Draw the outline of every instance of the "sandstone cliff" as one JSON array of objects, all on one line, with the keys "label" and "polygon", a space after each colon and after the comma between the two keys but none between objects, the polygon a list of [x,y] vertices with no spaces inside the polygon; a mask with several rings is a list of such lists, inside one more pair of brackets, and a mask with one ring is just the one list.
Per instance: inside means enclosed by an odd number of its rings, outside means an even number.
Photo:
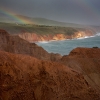
[{"label": "sandstone cliff", "polygon": [[79,38],[87,36],[93,36],[94,35],[93,31],[89,30],[85,30],[83,31],[79,31],[72,33],[74,34],[69,34],[69,35],[66,33],[60,33],[52,34],[54,33],[50,34],[46,33],[48,34],[41,34],[43,35],[39,34],[26,32],[23,32],[17,35],[22,38],[23,38],[23,39],[28,41],[31,42],[44,41],[58,40],[72,39]]},{"label": "sandstone cliff", "polygon": [[39,25],[23,24],[6,23],[5,23],[0,23],[0,27],[5,30],[9,33],[13,35],[15,35],[15,34],[26,40],[30,42],[43,41],[58,40],[63,40],[68,39],[79,38],[87,36],[91,36],[97,33],[96,29],[89,27],[85,28],[85,27],[82,28],[68,27],[53,26]]},{"label": "sandstone cliff", "polygon": [[100,48],[77,48],[73,50],[72,50],[68,56],[63,56],[61,60],[62,63],[72,68],[78,72],[84,75],[84,77],[89,84],[94,88],[100,92]]},{"label": "sandstone cliff", "polygon": [[54,26],[47,25],[49,26],[45,25],[39,25],[25,24],[9,23],[0,23],[0,28],[5,30],[9,33],[12,34],[16,35],[15,34],[20,36],[22,38],[30,42],[41,41],[59,40],[69,39],[78,38],[84,37],[87,36],[91,36],[97,33],[98,31],[99,33],[100,27],[94,26],[96,27],[92,26],[88,26],[78,27],[74,27],[62,26],[62,27],[58,25],[59,26],[56,26],[52,25]]},{"label": "sandstone cliff", "polygon": [[56,63],[45,61],[38,60],[35,58],[28,56],[17,54],[13,54],[2,51],[0,51],[0,100],[100,100],[100,98],[96,92],[96,91],[91,88],[85,80],[82,75],[69,68],[58,63]]},{"label": "sandstone cliff", "polygon": [[[85,48],[77,48],[75,49],[67,56],[62,57],[58,54],[49,53],[42,48],[38,46],[34,43],[30,43],[22,39],[15,35],[12,36],[5,31],[4,30],[0,30],[0,51],[1,49],[0,53],[0,100],[88,100],[100,100],[100,95],[96,92],[100,92],[100,67],[99,69],[100,63],[100,49],[98,48],[91,48],[93,49]],[[59,34],[55,34],[58,35],[56,36],[62,39],[63,35]],[[57,62],[50,62],[50,59],[52,61],[59,61],[59,63]],[[45,60],[49,60],[49,61],[45,61]],[[10,54],[13,53],[15,54]],[[41,59],[43,60],[38,60]],[[68,66],[63,66],[66,65]]]},{"label": "sandstone cliff", "polygon": [[41,47],[37,45],[34,43],[30,43],[22,39],[18,36],[8,34],[5,30],[0,30],[0,50],[1,50],[13,53],[17,53],[24,54],[36,57],[36,58],[46,60],[53,60],[53,61],[61,58],[61,55],[60,54],[56,54],[50,53],[52,54],[49,53]]}]

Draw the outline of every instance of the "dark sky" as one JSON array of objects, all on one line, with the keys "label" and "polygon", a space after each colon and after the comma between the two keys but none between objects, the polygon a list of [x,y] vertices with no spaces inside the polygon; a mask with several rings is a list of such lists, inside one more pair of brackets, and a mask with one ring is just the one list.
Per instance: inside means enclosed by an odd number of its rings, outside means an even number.
[{"label": "dark sky", "polygon": [[4,9],[9,11],[13,11],[14,13],[18,13],[24,15],[26,15],[32,17],[40,17],[54,20],[58,21],[74,23],[87,24],[91,24],[100,25],[100,0],[0,0],[0,9]]}]

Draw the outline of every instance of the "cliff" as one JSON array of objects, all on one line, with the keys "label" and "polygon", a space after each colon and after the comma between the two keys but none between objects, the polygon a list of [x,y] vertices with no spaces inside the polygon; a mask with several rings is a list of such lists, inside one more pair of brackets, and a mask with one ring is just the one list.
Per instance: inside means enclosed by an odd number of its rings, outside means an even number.
[{"label": "cliff", "polygon": [[[29,43],[29,42],[22,39],[18,36],[9,34],[4,30],[0,30],[0,100],[88,100],[100,100],[100,93],[100,81],[100,48],[77,48],[70,52],[71,53],[67,56],[60,57],[62,56],[58,54],[49,53],[42,48],[42,47],[38,46],[34,43]],[[58,35],[56,36],[60,37],[63,35]]]},{"label": "cliff", "polygon": [[28,41],[31,42],[44,41],[58,40],[56,41],[60,40],[71,39],[81,38],[87,36],[93,36],[94,35],[93,31],[89,30],[84,30],[86,31],[79,31],[72,33],[74,34],[69,34],[65,33],[67,34],[63,33],[59,33],[53,34],[54,33],[50,34],[46,33],[48,34],[41,34],[43,35],[39,34],[26,32],[23,32],[17,35],[22,38],[23,38],[23,39]]},{"label": "cliff", "polygon": [[98,94],[96,92],[85,80],[82,75],[67,67],[58,63],[49,62],[36,59],[36,58],[25,55],[8,53],[9,52],[0,51],[0,100],[88,100],[100,100],[100,98]]},{"label": "cliff", "polygon": [[84,75],[84,77],[89,84],[98,91],[100,92],[100,48],[74,48],[76,49],[72,50],[68,56],[64,56],[61,58],[61,62],[65,65],[66,65],[71,68],[72,68],[78,72]]},{"label": "cliff", "polygon": [[0,30],[0,50],[13,53],[22,54],[33,56],[39,59],[46,60],[50,60],[54,61],[60,59],[61,57],[61,55],[60,54],[56,54],[50,53],[52,54],[49,53],[41,47],[37,45],[34,43],[30,43],[20,38],[19,36],[13,35],[8,34],[5,30]]},{"label": "cliff", "polygon": [[87,36],[91,36],[97,33],[96,29],[95,29],[91,27],[88,27],[84,28],[86,27],[81,28],[69,27],[53,26],[39,25],[25,24],[9,23],[0,23],[0,28],[4,29],[5,30],[9,33],[13,35],[17,35],[22,38],[30,42],[43,41],[57,40],[61,40],[70,39],[79,38]]}]

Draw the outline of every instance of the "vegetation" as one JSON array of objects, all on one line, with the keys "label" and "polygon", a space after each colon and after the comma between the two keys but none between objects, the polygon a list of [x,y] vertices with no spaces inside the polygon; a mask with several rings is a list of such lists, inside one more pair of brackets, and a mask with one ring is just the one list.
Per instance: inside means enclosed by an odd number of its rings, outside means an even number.
[{"label": "vegetation", "polygon": [[77,29],[75,28],[66,27],[54,26],[40,25],[27,24],[23,24],[11,23],[0,23],[0,27],[1,29],[5,29],[7,31],[12,34],[16,34],[24,32],[34,33],[39,34],[56,34],[61,33],[71,35],[75,33],[73,32],[77,32]]}]

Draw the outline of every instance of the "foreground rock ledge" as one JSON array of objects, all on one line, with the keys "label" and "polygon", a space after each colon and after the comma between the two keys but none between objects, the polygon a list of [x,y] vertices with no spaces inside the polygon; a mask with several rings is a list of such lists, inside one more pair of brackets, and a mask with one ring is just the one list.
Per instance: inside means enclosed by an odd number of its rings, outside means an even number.
[{"label": "foreground rock ledge", "polygon": [[85,48],[79,47],[74,49],[73,49],[68,56],[63,56],[61,59],[61,64],[62,62],[65,66],[66,65],[71,68],[82,74],[88,83],[100,93],[100,48]]},{"label": "foreground rock ledge", "polygon": [[81,74],[80,74],[69,68],[58,63],[51,62],[39,60],[35,58],[28,56],[16,54],[7,53],[7,52],[0,51],[0,100],[100,100],[99,96],[98,95],[88,84]]},{"label": "foreground rock ledge", "polygon": [[58,54],[49,53],[41,47],[37,45],[34,43],[30,43],[23,39],[18,36],[14,35],[11,35],[4,30],[0,29],[0,50],[12,53],[21,54],[29,55],[35,57],[39,59],[46,60],[56,61],[62,57],[60,56],[62,55]]}]

